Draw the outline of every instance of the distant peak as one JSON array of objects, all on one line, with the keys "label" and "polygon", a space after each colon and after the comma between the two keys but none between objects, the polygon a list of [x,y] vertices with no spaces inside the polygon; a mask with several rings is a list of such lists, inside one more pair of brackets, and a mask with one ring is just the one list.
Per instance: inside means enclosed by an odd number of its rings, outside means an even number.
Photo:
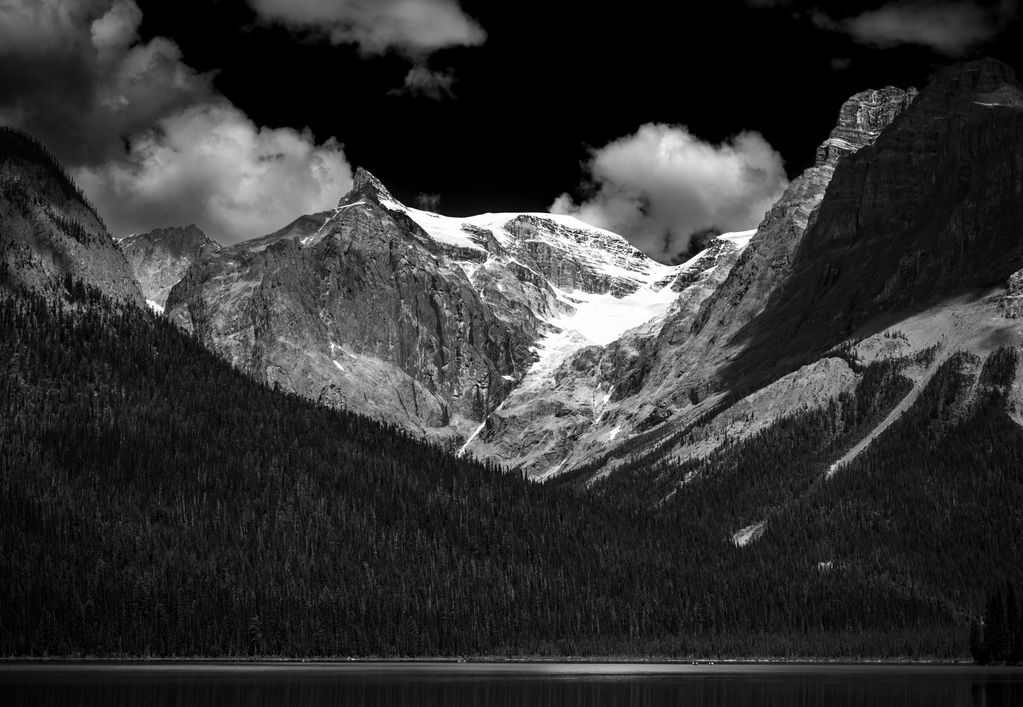
[{"label": "distant peak", "polygon": [[161,242],[173,244],[175,248],[199,247],[208,245],[219,251],[223,247],[215,240],[208,237],[200,227],[193,223],[186,226],[173,226],[159,227],[147,232],[133,234],[119,240],[120,243],[131,244],[146,242],[151,243]]},{"label": "distant peak", "polygon": [[352,190],[342,201],[346,201],[350,195],[359,194],[365,196],[372,195],[378,199],[384,199],[393,200],[393,198],[382,182],[366,169],[359,167],[354,176],[354,184]]},{"label": "distant peak", "polygon": [[819,167],[826,164],[834,166],[841,157],[854,152],[873,142],[894,119],[913,102],[917,95],[917,90],[911,87],[905,90],[891,86],[880,89],[865,90],[855,94],[845,101],[840,109],[837,123],[826,141],[818,148],[816,163]]}]

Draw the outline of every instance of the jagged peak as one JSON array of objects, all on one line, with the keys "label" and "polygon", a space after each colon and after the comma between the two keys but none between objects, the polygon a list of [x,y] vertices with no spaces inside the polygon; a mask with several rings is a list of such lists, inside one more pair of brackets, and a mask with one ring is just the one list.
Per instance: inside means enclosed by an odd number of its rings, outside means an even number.
[{"label": "jagged peak", "polygon": [[186,226],[171,226],[159,227],[146,232],[133,234],[118,240],[120,247],[126,251],[138,248],[145,250],[156,248],[179,255],[186,253],[209,251],[218,252],[224,248],[219,242],[211,238],[196,224],[192,223]]},{"label": "jagged peak", "polygon": [[150,231],[135,233],[120,239],[120,242],[147,240],[151,241],[171,239],[181,241],[186,240],[193,240],[205,243],[209,243],[221,247],[217,240],[211,239],[196,223],[191,223],[186,226],[164,226],[155,228]]},{"label": "jagged peak", "polygon": [[360,198],[373,197],[378,201],[383,200],[395,201],[393,197],[383,183],[370,172],[362,167],[358,167],[354,176],[354,182],[351,191],[342,198],[339,205],[347,204],[356,196]]},{"label": "jagged peak", "polygon": [[834,166],[841,157],[856,151],[873,142],[888,125],[907,107],[913,102],[919,92],[914,88],[903,89],[893,86],[887,86],[880,89],[869,89],[856,93],[844,102],[840,109],[836,125],[826,140],[817,150],[816,159],[816,166],[830,165]]}]

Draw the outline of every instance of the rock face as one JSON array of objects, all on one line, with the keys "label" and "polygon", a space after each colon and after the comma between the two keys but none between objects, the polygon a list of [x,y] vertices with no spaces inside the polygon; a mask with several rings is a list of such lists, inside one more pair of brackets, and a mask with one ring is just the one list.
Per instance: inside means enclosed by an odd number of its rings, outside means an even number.
[{"label": "rock face", "polygon": [[663,414],[658,400],[642,397],[647,362],[655,358],[660,335],[667,323],[694,318],[701,304],[724,281],[749,241],[752,232],[735,234],[725,234],[713,240],[705,251],[680,266],[662,289],[667,305],[661,312],[603,345],[586,345],[573,337],[573,330],[551,334],[537,343],[541,358],[502,405],[488,417],[485,424],[465,448],[474,455],[525,471],[534,477],[545,478],[591,461],[634,433],[648,415]]},{"label": "rock face", "polygon": [[1012,319],[1018,319],[1023,318],[1023,269],[1014,273],[1009,277],[1007,285],[1007,291],[1004,297],[999,301],[999,309],[1003,316]]},{"label": "rock face", "polygon": [[[540,356],[534,345],[583,310],[620,302],[617,322],[588,322],[598,338],[671,303],[674,295],[668,286],[678,270],[651,261],[617,235],[586,226],[572,218],[532,214],[488,214],[467,219],[454,219],[404,207],[369,172],[358,170],[353,190],[330,212],[304,217],[277,233],[211,252],[193,264],[167,299],[167,315],[201,337],[212,349],[258,378],[322,402],[362,412],[432,438],[460,443],[504,400]],[[579,345],[594,343],[581,334]]]},{"label": "rock face", "polygon": [[91,284],[113,299],[142,306],[143,300],[126,261],[93,208],[57,162],[44,148],[27,135],[12,129],[0,128],[0,263],[10,284],[31,289],[49,298],[62,298],[66,294],[65,277]]},{"label": "rock face", "polygon": [[[628,381],[636,401],[629,406],[642,416],[645,402],[657,404],[601,462],[604,474],[625,459],[683,459],[709,452],[727,435],[734,439],[785,414],[784,408],[820,406],[829,391],[827,353],[843,347],[857,358],[868,348],[882,350],[911,339],[904,352],[935,361],[916,374],[915,388],[882,424],[889,425],[906,409],[941,361],[960,349],[986,355],[999,345],[1020,341],[1020,331],[1009,319],[1016,311],[1017,273],[1023,263],[1023,151],[1023,93],[1008,68],[995,61],[963,64],[940,73],[919,95],[894,89],[859,94],[842,108],[839,125],[819,151],[817,164],[794,182],[764,221],[726,280],[704,300],[695,318],[679,317],[662,325],[656,345],[636,346],[642,352],[633,365],[621,368],[616,385]],[[805,391],[784,381],[815,381]],[[979,297],[982,292],[1003,291],[1008,281],[1009,294]],[[853,381],[845,371],[843,385],[831,391],[847,390]],[[580,466],[586,460],[577,456],[567,466]]]},{"label": "rock face", "polygon": [[1006,65],[980,60],[944,70],[871,146],[841,162],[813,219],[794,256],[784,287],[773,293],[763,313],[736,335],[744,350],[724,373],[723,379],[734,385],[767,378],[841,342],[881,315],[921,308],[965,291],[1002,286],[1023,264],[1023,241],[1019,224],[1023,223],[1023,91]]},{"label": "rock face", "polygon": [[[344,405],[540,478],[575,470],[591,481],[627,461],[685,460],[761,431],[792,409],[825,409],[861,383],[860,359],[886,350],[920,358],[911,377],[917,393],[943,359],[959,348],[987,355],[998,342],[1015,341],[1023,250],[1019,226],[1023,221],[1023,93],[1006,66],[984,60],[941,72],[923,92],[888,88],[856,94],[842,106],[835,129],[818,150],[815,164],[792,183],[755,232],[721,235],[688,262],[671,268],[648,259],[619,237],[565,217],[540,214],[488,214],[458,220],[405,207],[366,171],[358,172],[355,187],[333,211],[303,217],[277,233],[224,249],[193,264],[168,299],[168,312],[220,353],[257,377],[331,405]],[[952,300],[986,288],[1001,291],[976,302]],[[890,327],[921,310],[908,333]]]},{"label": "rock face", "polygon": [[816,164],[792,183],[751,238],[747,234],[738,247],[730,247],[728,235],[714,240],[706,251],[683,266],[672,287],[680,294],[663,318],[600,349],[582,351],[537,390],[526,388],[515,393],[493,416],[469,448],[477,455],[524,467],[531,474],[544,476],[592,463],[596,459],[621,457],[655,448],[713,408],[728,393],[717,385],[718,372],[742,349],[732,339],[741,328],[760,313],[791,270],[792,259],[839,163],[871,143],[915,99],[916,91],[888,88],[857,93],[842,106],[836,128],[818,150]]},{"label": "rock face", "polygon": [[181,279],[191,264],[207,254],[219,252],[221,245],[210,239],[195,224],[184,227],[174,227],[157,229],[146,233],[132,235],[118,241],[118,245],[124,253],[146,300],[153,307],[162,311],[171,288]]},{"label": "rock face", "polygon": [[708,383],[718,364],[734,355],[738,344],[734,337],[743,326],[761,313],[771,295],[777,290],[791,271],[793,256],[800,245],[811,219],[822,200],[840,163],[874,142],[886,127],[913,102],[917,91],[889,87],[884,89],[864,91],[853,96],[842,105],[836,127],[818,150],[815,164],[794,181],[767,215],[733,274],[705,304],[694,323],[681,322],[669,328],[667,334],[669,343],[687,342],[679,359],[670,364],[704,371],[708,379],[692,380],[691,385],[709,394]]}]

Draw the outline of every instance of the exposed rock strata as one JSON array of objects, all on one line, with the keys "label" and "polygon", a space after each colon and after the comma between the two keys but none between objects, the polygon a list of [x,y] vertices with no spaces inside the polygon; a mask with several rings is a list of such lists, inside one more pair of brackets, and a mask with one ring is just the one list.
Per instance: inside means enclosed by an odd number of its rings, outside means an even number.
[{"label": "exposed rock strata", "polygon": [[231,246],[197,261],[170,294],[167,314],[202,338],[213,349],[258,378],[322,402],[362,412],[436,439],[462,440],[503,401],[538,358],[533,345],[555,327],[551,322],[575,313],[581,296],[622,297],[656,280],[669,281],[675,270],[649,260],[619,237],[566,218],[532,214],[486,215],[463,221],[404,207],[370,173],[359,169],[354,188],[333,211],[305,217],[274,234]]},{"label": "exposed rock strata", "polygon": [[[744,249],[716,250],[725,247],[719,238],[697,259],[705,262],[678,274],[673,287],[681,292],[678,300],[662,319],[599,350],[583,350],[567,363],[541,391],[517,391],[491,419],[471,447],[474,453],[512,465],[520,464],[536,476],[557,473],[594,461],[605,454],[621,457],[654,447],[708,411],[725,395],[718,382],[720,372],[743,347],[735,338],[743,326],[760,314],[791,271],[792,259],[839,163],[868,145],[915,99],[916,91],[888,88],[857,93],[841,107],[837,126],[818,150],[816,164],[791,184]],[[603,401],[599,407],[588,402],[593,400]],[[553,417],[541,412],[555,410]],[[523,405],[513,404],[521,396]]]},{"label": "exposed rock strata", "polygon": [[219,251],[222,246],[209,238],[195,224],[184,227],[173,227],[156,229],[146,233],[131,235],[117,242],[124,253],[147,301],[160,308],[164,307],[171,288],[180,281],[190,265],[207,254]]}]

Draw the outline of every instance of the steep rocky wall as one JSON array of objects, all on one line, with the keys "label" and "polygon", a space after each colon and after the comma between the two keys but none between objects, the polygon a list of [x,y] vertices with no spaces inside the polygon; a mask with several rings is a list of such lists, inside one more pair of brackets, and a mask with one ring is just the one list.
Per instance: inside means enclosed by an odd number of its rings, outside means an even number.
[{"label": "steep rocky wall", "polygon": [[521,463],[528,472],[540,475],[565,471],[610,454],[610,459],[647,451],[711,409],[728,391],[720,385],[720,373],[741,349],[742,343],[733,339],[742,327],[761,313],[790,272],[794,255],[839,163],[871,143],[914,99],[917,93],[890,87],[857,93],[842,106],[835,129],[818,150],[816,164],[793,182],[778,203],[772,208],[745,249],[728,249],[720,239],[677,275],[672,286],[681,294],[664,319],[644,330],[631,333],[603,348],[582,351],[560,368],[540,393],[526,388],[516,392],[488,422],[469,449],[476,454],[512,465]]},{"label": "steep rocky wall", "polygon": [[398,424],[421,434],[456,438],[467,433],[471,420],[479,419],[497,406],[530,362],[529,345],[535,334],[514,317],[498,318],[484,302],[462,268],[449,263],[425,233],[380,204],[390,196],[368,173],[363,173],[355,188],[315,231],[305,228],[228,247],[192,267],[168,299],[168,314],[197,333],[209,346],[256,377],[329,404],[348,407]]},{"label": "steep rocky wall", "polygon": [[160,307],[165,306],[170,290],[183,276],[192,263],[198,260],[208,253],[220,251],[221,246],[209,238],[195,224],[184,227],[172,227],[156,229],[146,233],[132,235],[118,241],[118,245],[127,259],[146,300]]},{"label": "steep rocky wall", "polygon": [[942,72],[874,144],[840,163],[823,201],[795,254],[783,287],[772,296],[763,314],[735,336],[743,351],[724,373],[725,380],[736,382],[762,379],[804,357],[822,351],[852,335],[877,316],[920,308],[964,291],[1002,286],[1023,264],[1023,108],[1023,91],[1008,67],[991,60],[964,64]]}]

